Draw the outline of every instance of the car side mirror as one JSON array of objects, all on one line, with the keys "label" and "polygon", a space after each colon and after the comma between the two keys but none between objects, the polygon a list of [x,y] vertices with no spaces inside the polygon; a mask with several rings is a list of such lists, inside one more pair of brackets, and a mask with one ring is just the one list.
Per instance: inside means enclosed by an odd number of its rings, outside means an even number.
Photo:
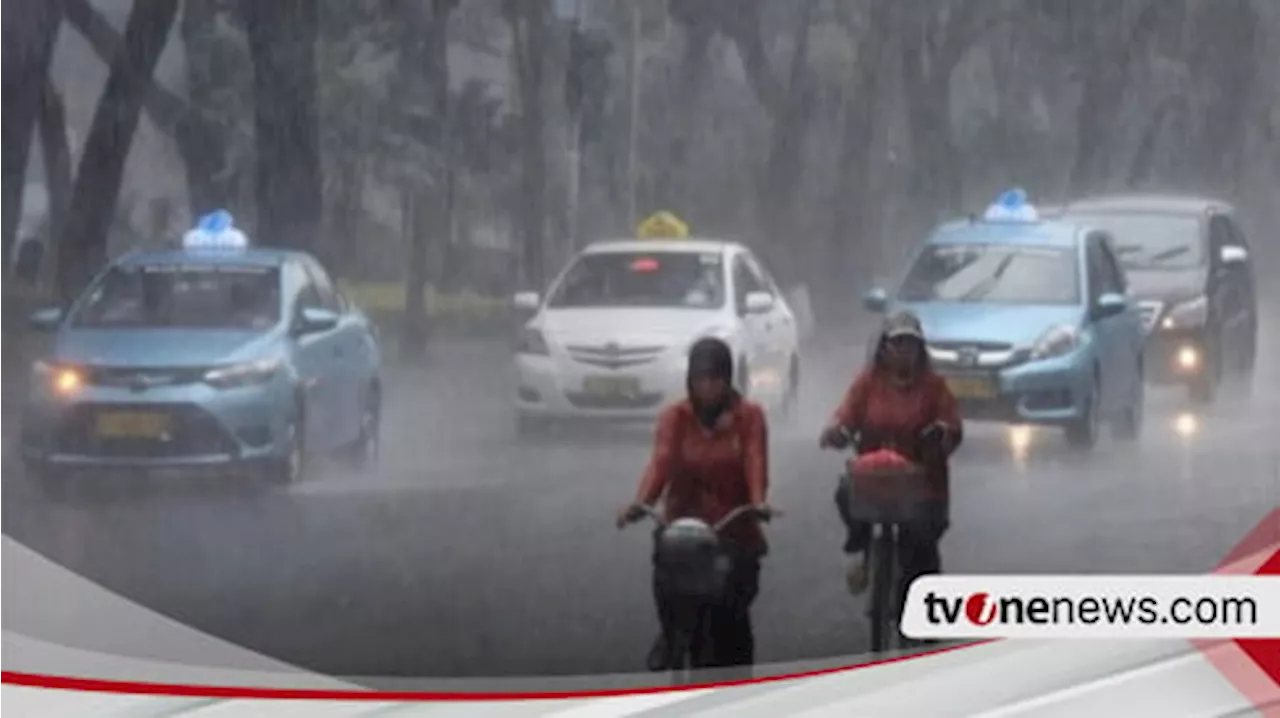
[{"label": "car side mirror", "polygon": [[338,314],[330,310],[319,308],[304,308],[299,313],[294,325],[294,335],[300,336],[325,332],[333,329],[338,325],[340,318]]},{"label": "car side mirror", "polygon": [[882,288],[873,288],[864,295],[863,300],[863,304],[865,308],[872,312],[879,313],[886,311],[889,301],[888,292]]},{"label": "car side mirror", "polygon": [[1124,313],[1129,307],[1129,300],[1123,295],[1115,293],[1107,293],[1102,295],[1097,300],[1093,312],[1093,317],[1100,320]]},{"label": "car side mirror", "polygon": [[1249,254],[1248,250],[1244,247],[1237,245],[1225,245],[1220,248],[1219,253],[1219,260],[1224,265],[1242,264],[1248,260]]},{"label": "car side mirror", "polygon": [[513,306],[518,309],[528,311],[533,311],[537,310],[541,302],[540,296],[537,292],[527,291],[516,293],[513,297],[512,302]]},{"label": "car side mirror", "polygon": [[34,311],[29,315],[28,320],[29,326],[33,329],[39,331],[51,331],[56,330],[62,321],[63,313],[59,307],[46,307]]},{"label": "car side mirror", "polygon": [[745,311],[749,314],[759,314],[766,313],[772,310],[775,304],[775,299],[769,292],[749,292],[745,298]]}]

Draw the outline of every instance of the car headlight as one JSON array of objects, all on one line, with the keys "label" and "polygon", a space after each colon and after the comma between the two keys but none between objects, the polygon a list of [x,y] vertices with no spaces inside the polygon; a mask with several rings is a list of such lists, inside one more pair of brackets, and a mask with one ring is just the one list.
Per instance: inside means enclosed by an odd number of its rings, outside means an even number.
[{"label": "car headlight", "polygon": [[1174,305],[1161,321],[1161,328],[1170,329],[1181,327],[1190,327],[1203,325],[1208,320],[1208,302],[1207,297],[1202,295],[1193,299]]},{"label": "car headlight", "polygon": [[206,383],[220,389],[233,388],[265,383],[273,378],[280,365],[280,359],[272,358],[236,364],[213,369],[206,372],[203,378]]},{"label": "car headlight", "polygon": [[1079,330],[1073,325],[1060,325],[1051,328],[1042,335],[1034,344],[1032,350],[1032,358],[1037,359],[1044,359],[1064,355],[1074,350],[1079,345]]},{"label": "car headlight", "polygon": [[521,333],[516,349],[516,353],[543,356],[549,356],[549,349],[543,333],[538,329],[530,327],[526,327]]},{"label": "car headlight", "polygon": [[74,394],[82,388],[85,382],[85,376],[82,369],[72,366],[61,365],[37,359],[32,365],[33,385],[43,385],[49,387],[54,393],[65,396]]}]

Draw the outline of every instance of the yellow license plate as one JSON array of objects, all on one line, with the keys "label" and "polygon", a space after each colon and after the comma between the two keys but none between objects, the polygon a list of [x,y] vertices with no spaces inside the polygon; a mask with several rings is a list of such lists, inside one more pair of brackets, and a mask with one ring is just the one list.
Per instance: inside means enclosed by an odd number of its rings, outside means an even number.
[{"label": "yellow license plate", "polygon": [[593,376],[584,379],[583,388],[586,393],[599,396],[624,396],[638,394],[640,390],[640,383],[638,377],[624,376]]},{"label": "yellow license plate", "polygon": [[152,412],[106,412],[98,414],[96,422],[96,432],[99,437],[111,439],[159,439],[170,431],[170,418],[167,414]]},{"label": "yellow license plate", "polygon": [[947,377],[946,382],[953,395],[958,399],[987,399],[994,398],[998,393],[996,385],[992,379],[985,377]]}]

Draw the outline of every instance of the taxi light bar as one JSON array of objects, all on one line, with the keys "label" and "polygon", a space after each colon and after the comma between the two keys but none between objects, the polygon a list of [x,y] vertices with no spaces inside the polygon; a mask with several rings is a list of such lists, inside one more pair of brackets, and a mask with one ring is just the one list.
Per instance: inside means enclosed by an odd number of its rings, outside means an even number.
[{"label": "taxi light bar", "polygon": [[240,250],[248,248],[250,243],[248,237],[240,230],[234,227],[234,220],[231,214],[225,210],[220,209],[200,217],[195,227],[184,234],[182,241],[183,248],[187,250]]},{"label": "taxi light bar", "polygon": [[1028,202],[1025,190],[1018,188],[1013,188],[1001,193],[994,203],[989,206],[984,213],[983,219],[987,221],[1010,222],[1035,222],[1039,220],[1039,214],[1036,208]]}]

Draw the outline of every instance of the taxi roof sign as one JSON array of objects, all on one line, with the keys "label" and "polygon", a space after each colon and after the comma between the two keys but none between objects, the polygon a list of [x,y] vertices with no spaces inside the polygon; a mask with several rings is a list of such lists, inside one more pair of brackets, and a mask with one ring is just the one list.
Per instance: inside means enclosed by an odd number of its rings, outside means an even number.
[{"label": "taxi roof sign", "polygon": [[1027,195],[1024,189],[1014,188],[1004,192],[986,209],[983,218],[988,221],[1023,222],[1035,222],[1039,220],[1039,214],[1035,207],[1027,201]]},{"label": "taxi roof sign", "polygon": [[672,213],[664,210],[654,213],[639,224],[636,231],[639,239],[684,239],[689,237],[689,226]]},{"label": "taxi roof sign", "polygon": [[199,218],[195,227],[185,233],[182,239],[183,248],[189,250],[237,250],[249,248],[249,238],[240,230],[234,227],[234,220],[231,214],[225,210],[220,209]]}]

